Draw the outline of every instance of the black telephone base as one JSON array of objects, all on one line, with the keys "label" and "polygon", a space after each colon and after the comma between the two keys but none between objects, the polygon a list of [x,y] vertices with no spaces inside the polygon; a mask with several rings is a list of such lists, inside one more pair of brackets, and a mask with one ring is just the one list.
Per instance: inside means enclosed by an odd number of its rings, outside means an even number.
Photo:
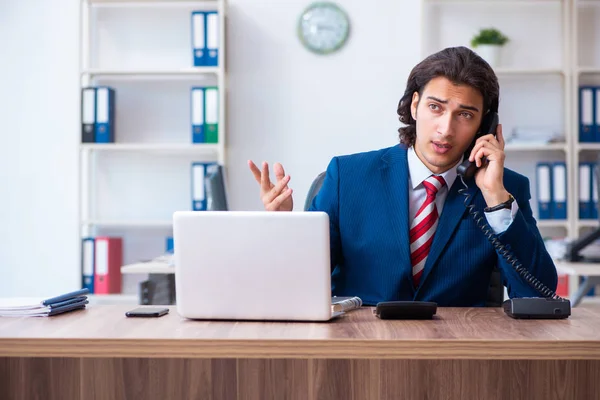
[{"label": "black telephone base", "polygon": [[503,302],[503,308],[505,313],[509,316],[516,319],[561,319],[568,318],[571,314],[571,305],[569,300],[565,299],[539,298],[513,298]]}]

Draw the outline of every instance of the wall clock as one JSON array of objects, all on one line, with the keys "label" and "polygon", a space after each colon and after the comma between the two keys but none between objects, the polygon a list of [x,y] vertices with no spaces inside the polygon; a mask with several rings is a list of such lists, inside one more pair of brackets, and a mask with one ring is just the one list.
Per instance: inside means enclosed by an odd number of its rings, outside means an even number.
[{"label": "wall clock", "polygon": [[346,43],[349,34],[350,24],[347,14],[338,6],[334,3],[328,2],[319,2],[309,5],[302,13],[298,22],[298,35],[303,45],[309,50],[318,54],[329,54],[338,50]]}]

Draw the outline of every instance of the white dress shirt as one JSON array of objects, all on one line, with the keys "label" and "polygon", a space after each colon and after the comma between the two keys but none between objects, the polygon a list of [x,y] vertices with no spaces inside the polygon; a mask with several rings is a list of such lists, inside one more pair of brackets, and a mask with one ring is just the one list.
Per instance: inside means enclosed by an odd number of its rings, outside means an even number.
[{"label": "white dress shirt", "polygon": [[[409,174],[409,221],[412,222],[418,210],[426,199],[426,190],[422,182],[431,175],[433,174],[422,162],[416,154],[412,145],[407,151]],[[505,231],[511,224],[518,210],[518,206],[515,200],[510,209],[502,209],[494,212],[484,213],[488,223],[496,235]],[[435,201],[438,213],[441,217],[444,204],[450,189],[454,183],[457,177],[456,167],[460,164],[458,163],[445,172],[438,175],[444,178],[446,185],[440,189],[436,195]],[[462,181],[456,183],[462,186]]]}]

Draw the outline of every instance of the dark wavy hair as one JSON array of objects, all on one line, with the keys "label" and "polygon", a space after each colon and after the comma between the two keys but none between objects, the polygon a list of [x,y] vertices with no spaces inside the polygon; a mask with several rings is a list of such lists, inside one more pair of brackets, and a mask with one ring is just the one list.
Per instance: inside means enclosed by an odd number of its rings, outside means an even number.
[{"label": "dark wavy hair", "polygon": [[405,92],[399,102],[397,110],[400,122],[406,125],[398,129],[400,142],[408,146],[414,145],[416,137],[416,121],[412,118],[411,105],[413,93],[418,91],[420,100],[425,86],[433,79],[441,76],[458,85],[468,85],[478,90],[483,96],[484,115],[487,111],[498,112],[499,100],[499,86],[497,77],[490,65],[472,50],[462,46],[444,49],[427,57],[413,68],[408,78]]}]

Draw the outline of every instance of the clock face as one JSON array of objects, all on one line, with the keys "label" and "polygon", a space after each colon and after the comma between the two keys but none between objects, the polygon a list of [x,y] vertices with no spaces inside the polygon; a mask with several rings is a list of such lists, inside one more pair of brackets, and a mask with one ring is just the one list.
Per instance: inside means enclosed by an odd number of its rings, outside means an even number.
[{"label": "clock face", "polygon": [[300,18],[298,25],[298,32],[300,39],[306,48],[318,54],[326,54],[331,53],[337,50],[346,42],[349,32],[349,21],[347,16],[343,10],[333,3],[315,3],[309,6],[303,13]]}]

